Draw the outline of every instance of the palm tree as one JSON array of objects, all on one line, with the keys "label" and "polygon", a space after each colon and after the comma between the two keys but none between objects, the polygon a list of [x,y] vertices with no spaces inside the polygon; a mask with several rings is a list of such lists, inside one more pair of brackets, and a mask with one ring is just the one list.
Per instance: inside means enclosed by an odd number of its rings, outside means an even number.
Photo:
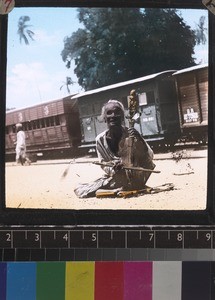
[{"label": "palm tree", "polygon": [[18,25],[18,30],[17,32],[19,36],[20,42],[21,43],[23,39],[26,45],[29,45],[29,37],[32,40],[34,40],[33,36],[35,35],[33,31],[27,29],[33,25],[29,25],[25,23],[31,20],[29,16],[22,16],[19,18]]},{"label": "palm tree", "polygon": [[197,27],[195,31],[196,37],[196,38],[197,45],[204,44],[202,45],[206,44],[207,38],[205,33],[207,30],[207,28],[205,26],[205,16],[201,16],[199,20],[199,24],[198,22]]},{"label": "palm tree", "polygon": [[68,94],[70,93],[70,91],[69,86],[74,84],[75,82],[70,78],[72,77],[66,77],[66,82],[64,82],[64,83],[60,88],[61,91],[63,87],[66,86]]}]

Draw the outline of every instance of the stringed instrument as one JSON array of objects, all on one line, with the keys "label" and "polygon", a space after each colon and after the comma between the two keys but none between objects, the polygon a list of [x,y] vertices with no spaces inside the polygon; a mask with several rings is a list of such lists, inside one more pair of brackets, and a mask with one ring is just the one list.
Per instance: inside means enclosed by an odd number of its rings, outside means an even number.
[{"label": "stringed instrument", "polygon": [[[133,118],[138,112],[139,107],[138,98],[135,90],[132,90],[128,98],[128,112],[129,112],[127,117],[129,122],[128,136],[121,140],[119,144],[119,151],[118,153],[122,160],[123,165],[126,167],[141,167],[146,169],[153,170],[155,166],[150,157],[148,151],[148,147],[145,141],[139,134],[140,133],[135,134],[134,126],[135,122]],[[147,180],[151,173],[150,171],[146,171],[132,170],[127,169],[125,170],[128,181],[128,189],[138,189],[143,188]]]}]

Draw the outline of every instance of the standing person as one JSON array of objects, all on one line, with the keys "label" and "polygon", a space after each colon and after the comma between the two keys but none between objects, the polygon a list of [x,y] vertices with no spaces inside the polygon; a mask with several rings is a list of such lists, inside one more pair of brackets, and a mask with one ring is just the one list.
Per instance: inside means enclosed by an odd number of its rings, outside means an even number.
[{"label": "standing person", "polygon": [[26,155],[26,139],[25,132],[23,130],[22,125],[21,123],[17,123],[16,125],[17,139],[15,143],[16,145],[16,163],[18,164],[20,162],[22,166],[27,161],[29,165],[30,164],[30,160],[29,159]]},{"label": "standing person", "polygon": [[[148,169],[153,170],[155,166],[153,162],[153,151],[142,137],[136,129],[123,126],[124,118],[124,108],[121,102],[114,100],[110,100],[102,107],[102,116],[107,125],[107,129],[96,137],[96,145],[99,161],[105,165],[101,165],[105,173],[104,177],[99,179],[92,183],[79,185],[75,190],[76,195],[82,198],[83,197],[95,196],[95,191],[102,188],[107,189],[121,189],[126,190],[139,189],[143,189],[151,173],[150,171],[145,171],[127,170],[123,167],[125,166],[128,152],[127,138],[131,136],[135,143],[131,149],[132,155],[136,160],[136,166]],[[105,166],[107,163],[112,165],[108,166]]]}]

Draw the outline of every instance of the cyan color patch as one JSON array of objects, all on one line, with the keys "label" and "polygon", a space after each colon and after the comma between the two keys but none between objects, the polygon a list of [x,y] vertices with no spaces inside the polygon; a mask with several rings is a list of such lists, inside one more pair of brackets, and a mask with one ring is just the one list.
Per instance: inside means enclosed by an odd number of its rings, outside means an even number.
[{"label": "cyan color patch", "polygon": [[36,300],[36,263],[32,262],[23,262],[21,263],[17,262],[13,262],[11,263],[7,263],[7,274],[6,295],[6,300],[24,300],[22,299],[31,300]]}]

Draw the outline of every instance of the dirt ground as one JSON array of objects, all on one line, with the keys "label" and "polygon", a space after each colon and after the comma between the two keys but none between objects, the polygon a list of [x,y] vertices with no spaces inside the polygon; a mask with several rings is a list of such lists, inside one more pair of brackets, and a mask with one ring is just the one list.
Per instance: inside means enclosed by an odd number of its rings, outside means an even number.
[{"label": "dirt ground", "polygon": [[157,210],[198,210],[206,208],[207,174],[207,149],[199,150],[189,149],[182,152],[175,152],[174,157],[181,153],[183,158],[176,162],[172,153],[159,154],[155,154],[154,162],[156,165],[156,169],[162,172],[158,174],[151,174],[147,186],[154,187],[168,183],[172,183],[175,189],[152,194],[146,194],[135,197],[127,198],[94,198],[80,199],[76,197],[73,190],[78,183],[84,183],[89,182],[102,176],[103,172],[100,166],[92,164],[96,159],[87,157],[76,159],[70,166],[69,171],[66,177],[62,180],[62,175],[69,163],[68,159],[63,160],[45,161],[39,160],[29,166],[17,166],[13,163],[6,163],[5,173],[6,189],[6,206],[12,208],[34,208],[73,209],[77,210],[82,209],[101,209],[146,210],[150,209]]}]

